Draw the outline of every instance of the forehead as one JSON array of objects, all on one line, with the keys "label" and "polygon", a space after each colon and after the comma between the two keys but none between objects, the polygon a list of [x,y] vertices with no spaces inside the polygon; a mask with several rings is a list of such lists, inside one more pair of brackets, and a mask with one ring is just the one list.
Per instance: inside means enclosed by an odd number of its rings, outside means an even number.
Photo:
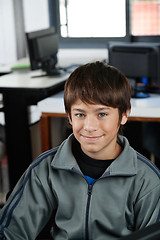
[{"label": "forehead", "polygon": [[117,110],[118,112],[118,108],[114,108],[109,106],[104,105],[95,103],[91,104],[90,103],[86,103],[80,100],[77,100],[71,107],[71,111],[77,111],[81,110],[86,111],[101,111],[106,110],[110,111]]}]

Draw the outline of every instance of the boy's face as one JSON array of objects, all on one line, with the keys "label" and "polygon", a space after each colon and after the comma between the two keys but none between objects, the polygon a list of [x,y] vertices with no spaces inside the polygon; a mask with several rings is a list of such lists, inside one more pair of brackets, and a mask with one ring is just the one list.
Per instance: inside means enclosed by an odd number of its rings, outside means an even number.
[{"label": "boy's face", "polygon": [[[79,142],[84,153],[93,158],[98,159],[113,159],[117,157],[121,152],[121,148],[117,142],[117,135],[119,128],[119,112],[117,108],[108,107],[104,105],[94,104],[89,104],[83,103],[80,99],[72,105],[71,110],[71,118],[69,118],[70,123],[72,126],[73,132],[75,137]],[[129,111],[125,114],[123,114],[122,119],[120,123],[123,125],[126,123]]]}]

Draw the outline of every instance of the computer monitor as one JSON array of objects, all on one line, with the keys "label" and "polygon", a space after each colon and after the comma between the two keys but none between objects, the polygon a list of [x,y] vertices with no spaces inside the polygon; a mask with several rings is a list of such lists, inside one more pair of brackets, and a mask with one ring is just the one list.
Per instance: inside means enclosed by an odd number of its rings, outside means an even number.
[{"label": "computer monitor", "polygon": [[58,44],[58,34],[56,33],[54,28],[49,28],[41,30],[37,31],[31,32],[26,33],[26,36],[28,48],[29,58],[30,60],[31,70],[34,70],[41,69],[46,72],[47,75],[56,75],[60,73],[60,72],[56,67],[57,62]]},{"label": "computer monitor", "polygon": [[122,72],[129,78],[136,81],[136,83],[143,83],[143,79],[145,82],[145,88],[149,91],[153,91],[155,92],[160,90],[160,44],[158,43],[128,43],[130,42],[122,43],[115,43],[111,42],[113,43],[109,43],[109,48],[108,46],[109,54],[108,63],[116,67]]}]

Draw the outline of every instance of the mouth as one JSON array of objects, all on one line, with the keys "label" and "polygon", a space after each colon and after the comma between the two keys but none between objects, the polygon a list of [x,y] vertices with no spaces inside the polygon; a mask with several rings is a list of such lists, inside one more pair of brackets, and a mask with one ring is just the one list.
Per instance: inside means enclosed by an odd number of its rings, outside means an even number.
[{"label": "mouth", "polygon": [[86,140],[84,141],[92,142],[97,141],[103,136],[89,136],[81,135],[81,137],[82,137]]}]

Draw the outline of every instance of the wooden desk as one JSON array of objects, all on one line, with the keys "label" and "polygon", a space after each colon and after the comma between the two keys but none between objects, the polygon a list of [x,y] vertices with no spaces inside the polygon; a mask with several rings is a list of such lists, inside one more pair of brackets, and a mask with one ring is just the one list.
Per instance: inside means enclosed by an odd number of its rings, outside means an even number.
[{"label": "wooden desk", "polygon": [[28,123],[28,106],[36,104],[39,101],[54,94],[63,89],[65,81],[68,78],[69,74],[63,74],[62,76],[52,77],[47,76],[31,78],[31,74],[29,70],[25,71],[21,70],[10,74],[4,75],[0,77],[0,91],[3,95],[3,99],[5,119],[6,144],[7,150],[8,161],[9,169],[9,174],[10,188],[14,187],[17,181],[32,161],[31,141]]},{"label": "wooden desk", "polygon": [[[60,92],[39,102],[38,103],[38,107],[41,113],[40,125],[41,127],[41,151],[43,152],[51,148],[51,139],[50,122],[50,118],[53,117],[66,117],[66,115],[63,100],[63,91]],[[130,121],[155,122],[160,122],[160,95],[156,94],[150,94],[150,98],[140,99],[131,99],[131,110],[130,115],[128,119]]]}]

